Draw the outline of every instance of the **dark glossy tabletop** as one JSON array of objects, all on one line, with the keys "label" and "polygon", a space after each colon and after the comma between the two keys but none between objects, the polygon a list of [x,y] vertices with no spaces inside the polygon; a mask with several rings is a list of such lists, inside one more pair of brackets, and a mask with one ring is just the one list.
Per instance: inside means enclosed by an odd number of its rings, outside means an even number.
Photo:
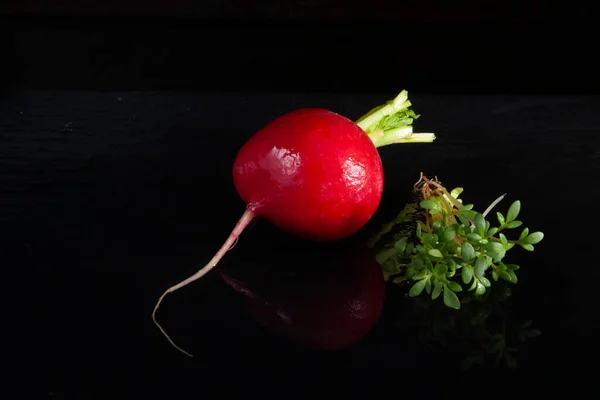
[{"label": "dark glossy tabletop", "polygon": [[[346,24],[271,24],[266,28],[249,24],[196,24],[191,20],[116,20],[19,17],[0,27],[8,69],[0,78],[0,230],[6,269],[19,275],[10,286],[10,317],[23,344],[17,355],[22,376],[39,376],[27,386],[50,398],[81,398],[91,394],[219,398],[259,396],[291,398],[335,393],[349,398],[452,396],[455,392],[478,393],[485,397],[518,392],[535,393],[543,387],[583,389],[588,379],[582,371],[595,353],[594,327],[599,322],[594,284],[600,276],[593,266],[595,208],[599,198],[600,134],[598,80],[592,79],[587,39],[572,42],[573,57],[579,57],[579,72],[553,80],[573,61],[551,52],[562,32],[549,25],[427,25],[439,40],[416,37],[409,64],[401,51],[386,52],[395,44],[393,25],[364,34]],[[232,185],[231,166],[238,149],[254,132],[279,114],[301,107],[324,107],[354,119],[406,88],[415,111],[422,116],[414,123],[416,132],[436,132],[437,140],[431,145],[396,145],[379,149],[386,175],[383,201],[369,228],[393,218],[421,173],[438,176],[448,187],[464,186],[463,198],[482,207],[507,192],[500,209],[519,198],[526,225],[547,235],[533,253],[515,250],[514,261],[523,266],[507,310],[521,320],[532,319],[543,334],[522,347],[517,370],[489,366],[462,372],[458,353],[428,351],[418,346],[415,334],[403,334],[393,325],[407,302],[396,290],[389,290],[384,316],[367,338],[348,350],[330,353],[311,352],[272,337],[245,314],[236,295],[213,274],[170,297],[161,310],[162,324],[197,357],[189,359],[168,345],[149,316],[161,291],[190,274],[218,249],[245,208]],[[244,234],[221,267],[260,263],[267,243],[294,240],[261,220]],[[378,37],[377,54],[388,55],[383,67],[355,53]],[[278,32],[289,43],[282,47],[269,40]],[[490,46],[480,48],[472,38],[483,35]],[[583,25],[574,28],[583,39],[592,29]],[[232,47],[225,47],[207,39],[211,33]],[[290,254],[283,254],[281,262],[294,262]],[[201,48],[203,57],[190,57]]]},{"label": "dark glossy tabletop", "polygon": [[[54,390],[84,390],[94,383],[109,392],[118,387],[168,388],[174,381],[200,379],[208,391],[234,376],[244,385],[259,384],[252,376],[259,371],[270,379],[305,385],[321,380],[352,380],[361,391],[363,380],[386,390],[406,379],[426,384],[424,375],[441,373],[445,364],[411,348],[407,340],[381,326],[364,343],[342,353],[318,355],[273,340],[244,315],[233,293],[213,275],[171,298],[162,318],[181,341],[201,357],[190,360],[169,347],[152,324],[149,313],[160,291],[188,274],[219,247],[244,208],[232,186],[230,166],[238,148],[250,134],[279,113],[305,106],[322,106],[352,117],[389,97],[384,94],[361,94],[141,93],[43,92],[25,91],[1,98],[2,223],[5,252],[25,275],[35,274],[35,296],[25,295],[18,300],[36,310],[26,324],[39,327],[24,336],[34,335]],[[392,146],[379,150],[384,163],[386,184],[383,202],[373,224],[394,216],[420,171],[437,176],[450,186],[465,186],[464,197],[476,204],[487,204],[501,194],[522,201],[527,224],[547,234],[535,253],[514,255],[523,266],[512,307],[524,317],[533,319],[544,334],[532,343],[520,370],[553,374],[574,357],[595,317],[593,292],[584,288],[599,275],[596,270],[587,270],[578,239],[567,234],[576,226],[585,233],[585,224],[575,210],[593,210],[599,189],[594,177],[600,159],[597,145],[600,126],[595,114],[600,105],[598,96],[568,95],[424,95],[412,94],[413,105],[422,116],[415,125],[422,131],[434,131],[439,136],[434,144]],[[258,256],[262,244],[280,235],[263,220],[241,239],[225,266]],[[227,117],[235,109],[236,119]]]}]

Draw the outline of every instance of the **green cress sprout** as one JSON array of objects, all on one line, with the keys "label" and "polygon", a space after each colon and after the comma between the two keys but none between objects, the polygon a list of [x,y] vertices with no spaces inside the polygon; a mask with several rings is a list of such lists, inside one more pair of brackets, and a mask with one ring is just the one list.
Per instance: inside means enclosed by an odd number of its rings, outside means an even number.
[{"label": "green cress sprout", "polygon": [[[498,222],[488,219],[489,212],[503,199],[503,195],[482,212],[475,211],[472,204],[464,205],[460,197],[464,189],[459,187],[449,191],[436,178],[431,180],[422,175],[414,187],[416,201],[405,206],[396,219],[383,226],[380,232],[369,241],[369,246],[376,249],[376,258],[381,265],[386,281],[410,284],[409,297],[428,295],[433,301],[441,297],[446,307],[460,310],[461,304],[472,298],[483,296],[494,281],[503,280],[512,284],[518,283],[516,272],[521,267],[504,261],[507,252],[517,246],[531,252],[544,236],[542,232],[530,232],[518,218],[522,206],[519,200],[512,203],[505,215],[499,212],[494,213]],[[382,238],[394,228],[400,228],[389,243],[381,244]],[[504,234],[517,229],[521,231],[515,239],[510,239]]]}]

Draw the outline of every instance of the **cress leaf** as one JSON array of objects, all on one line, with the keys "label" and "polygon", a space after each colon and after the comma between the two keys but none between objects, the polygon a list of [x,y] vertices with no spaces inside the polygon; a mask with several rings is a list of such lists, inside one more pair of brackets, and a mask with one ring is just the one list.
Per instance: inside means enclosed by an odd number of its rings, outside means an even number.
[{"label": "cress leaf", "polygon": [[418,281],[410,288],[409,295],[411,297],[415,297],[421,294],[425,287],[426,283],[426,279],[422,279]]},{"label": "cress leaf", "polygon": [[460,302],[456,294],[447,286],[445,286],[443,292],[443,297],[444,303],[447,307],[455,309],[460,309]]},{"label": "cress leaf", "polygon": [[488,255],[495,259],[501,258],[504,256],[505,250],[503,244],[498,242],[488,242],[485,247]]},{"label": "cress leaf", "polygon": [[447,285],[452,291],[456,292],[460,292],[462,291],[462,287],[458,283],[453,281],[449,281]]},{"label": "cress leaf", "polygon": [[529,228],[524,228],[522,232],[519,237],[519,241],[520,241],[527,237],[529,233]]},{"label": "cress leaf", "polygon": [[482,238],[479,234],[475,233],[470,233],[466,235],[467,239],[471,241],[476,242],[480,241]]},{"label": "cress leaf", "polygon": [[422,256],[418,255],[413,258],[412,265],[414,268],[418,269],[422,268],[424,264],[424,260]]},{"label": "cress leaf", "polygon": [[494,228],[489,229],[486,234],[486,237],[490,237],[497,233],[499,229],[496,227],[492,227]]},{"label": "cress leaf", "polygon": [[506,224],[506,227],[509,229],[513,229],[518,227],[522,225],[523,224],[522,221],[514,220],[516,221],[512,221]]},{"label": "cress leaf", "polygon": [[436,274],[440,275],[444,275],[447,273],[448,269],[447,265],[442,263],[438,263],[435,268],[435,270]]},{"label": "cress leaf", "polygon": [[505,218],[502,213],[498,212],[495,214],[497,214],[497,218],[500,225],[504,225],[505,221]]},{"label": "cress leaf", "polygon": [[534,251],[534,246],[530,244],[521,244],[521,247],[526,250],[529,251]]},{"label": "cress leaf", "polygon": [[428,256],[426,259],[425,257],[425,263],[428,269],[431,270],[433,269],[433,265],[431,260]]},{"label": "cress leaf", "polygon": [[504,234],[502,233],[500,233],[499,236],[501,242],[505,250],[507,248],[508,244],[508,240]]},{"label": "cress leaf", "polygon": [[462,279],[463,283],[466,284],[470,283],[472,279],[473,275],[473,272],[470,266],[464,266],[461,271]]},{"label": "cress leaf", "polygon": [[506,271],[498,271],[498,274],[501,278],[510,282],[512,281],[511,275]]},{"label": "cress leaf", "polygon": [[430,249],[428,252],[429,255],[437,259],[439,259],[443,258],[443,256],[440,250],[436,249]]},{"label": "cress leaf", "polygon": [[492,272],[492,277],[494,281],[498,281],[499,277],[498,271],[494,270]]},{"label": "cress leaf", "polygon": [[483,277],[485,270],[485,263],[484,259],[480,257],[475,261],[474,268],[474,273],[477,278],[479,278]]},{"label": "cress leaf", "polygon": [[513,270],[515,271],[520,269],[520,266],[515,264],[505,264],[504,266],[509,270]]},{"label": "cress leaf", "polygon": [[519,200],[515,200],[509,208],[506,218],[506,222],[509,223],[515,220],[519,214],[521,206],[521,204]]},{"label": "cress leaf", "polygon": [[484,294],[486,290],[484,285],[479,281],[475,280],[474,282],[476,282],[476,287],[475,294],[478,296],[480,296]]},{"label": "cress leaf", "polygon": [[464,226],[468,226],[470,225],[470,221],[469,220],[464,214],[460,213],[459,212],[458,216],[460,223]]},{"label": "cress leaf", "polygon": [[462,193],[464,189],[461,187],[457,187],[452,190],[451,193],[450,193],[453,198],[457,199],[461,193]]},{"label": "cress leaf", "polygon": [[423,244],[427,246],[434,246],[438,240],[437,235],[428,233],[427,233],[423,235],[422,240]]},{"label": "cress leaf", "polygon": [[530,234],[522,240],[522,243],[532,245],[541,242],[545,235],[541,232],[535,232]]},{"label": "cress leaf", "polygon": [[473,279],[472,282],[471,287],[467,290],[471,291],[476,290],[477,286],[479,282],[477,279]]},{"label": "cress leaf", "polygon": [[480,282],[485,286],[483,287],[489,288],[491,286],[491,282],[484,276],[483,275],[480,279],[479,277]]},{"label": "cress leaf", "polygon": [[405,237],[396,242],[395,247],[395,248],[399,254],[403,254],[406,248],[407,242],[408,239]]},{"label": "cress leaf", "polygon": [[452,241],[456,236],[456,230],[451,227],[447,227],[443,232],[440,238],[443,243],[444,241],[444,243]]},{"label": "cress leaf", "polygon": [[440,281],[436,280],[434,282],[434,288],[431,295],[432,300],[434,300],[438,298],[441,293],[444,286]]},{"label": "cress leaf", "polygon": [[475,254],[475,250],[473,246],[469,243],[465,243],[462,245],[461,252],[462,256],[465,261],[469,261],[473,259]]},{"label": "cress leaf", "polygon": [[432,286],[431,280],[432,280],[430,276],[429,278],[425,279],[426,283],[425,288],[425,290],[427,294],[431,294]]},{"label": "cress leaf", "polygon": [[446,243],[446,248],[447,252],[451,254],[455,254],[456,252],[456,250],[459,246],[459,244],[453,241],[452,241],[447,244]]},{"label": "cress leaf", "polygon": [[421,280],[427,277],[428,275],[427,271],[423,271],[419,273],[418,273],[412,277],[412,280],[418,281],[416,280]]},{"label": "cress leaf", "polygon": [[483,236],[485,232],[486,226],[486,222],[482,214],[477,213],[475,217],[475,225],[477,232],[480,236]]},{"label": "cress leaf", "polygon": [[440,202],[435,198],[430,199],[421,201],[420,206],[423,208],[428,210],[430,214],[435,214],[441,211],[441,206]]}]

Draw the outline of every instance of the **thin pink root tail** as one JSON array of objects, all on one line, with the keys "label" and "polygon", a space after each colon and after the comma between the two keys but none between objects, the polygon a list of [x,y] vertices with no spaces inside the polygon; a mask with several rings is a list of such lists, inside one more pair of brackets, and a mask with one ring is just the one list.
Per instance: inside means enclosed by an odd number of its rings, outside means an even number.
[{"label": "thin pink root tail", "polygon": [[176,291],[201,278],[213,269],[219,262],[225,254],[235,246],[239,237],[243,231],[253,219],[255,217],[254,210],[250,207],[248,207],[225,242],[209,263],[203,267],[194,274],[186,279],[170,287],[161,295],[156,304],[152,313],[152,318],[155,324],[167,339],[173,347],[190,357],[193,357],[193,355],[179,347],[166,332],[164,328],[159,324],[156,318],[157,311],[165,296]]}]

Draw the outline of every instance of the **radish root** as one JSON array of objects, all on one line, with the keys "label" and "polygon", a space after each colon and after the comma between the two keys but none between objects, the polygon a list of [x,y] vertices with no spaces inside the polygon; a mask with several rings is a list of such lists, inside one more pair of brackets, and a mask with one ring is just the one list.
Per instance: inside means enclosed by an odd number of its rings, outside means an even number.
[{"label": "radish root", "polygon": [[201,278],[215,267],[226,253],[234,247],[237,242],[240,235],[243,231],[254,218],[255,217],[254,208],[249,206],[242,216],[225,242],[219,250],[210,261],[210,262],[203,267],[191,276],[177,284],[170,287],[161,295],[156,304],[152,313],[152,318],[155,324],[171,344],[174,347],[191,358],[193,355],[184,350],[175,343],[158,322],[156,318],[156,313],[162,301],[167,294],[172,293],[193,282]]}]

